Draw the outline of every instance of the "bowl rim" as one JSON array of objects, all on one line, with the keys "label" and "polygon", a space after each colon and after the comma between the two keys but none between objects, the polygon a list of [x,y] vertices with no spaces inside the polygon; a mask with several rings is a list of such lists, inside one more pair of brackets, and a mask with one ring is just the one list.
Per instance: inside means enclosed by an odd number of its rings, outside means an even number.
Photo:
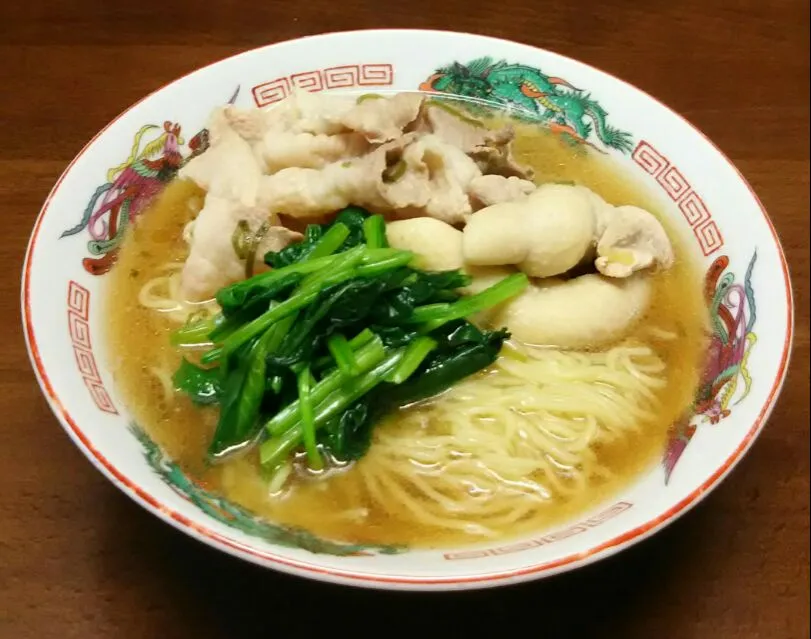
[{"label": "bowl rim", "polygon": [[[345,585],[402,590],[455,590],[491,587],[523,582],[564,572],[607,558],[647,538],[678,519],[699,503],[724,480],[746,454],[762,431],[784,386],[792,352],[795,319],[793,291],[788,263],[776,229],[759,197],[735,164],[709,137],[683,116],[644,90],[595,66],[556,52],[524,42],[470,32],[432,29],[408,29],[378,28],[327,32],[282,40],[229,55],[194,69],[160,86],[120,112],[88,141],[65,168],[45,199],[34,224],[26,250],[21,277],[21,304],[23,331],[30,361],[41,389],[51,409],[71,439],[96,468],[113,484],[137,503],[176,529],[214,548],[263,567],[271,567],[287,574]],[[249,56],[263,50],[289,43],[371,33],[388,34],[467,36],[491,41],[498,44],[521,45],[542,53],[576,63],[609,77],[624,88],[638,91],[687,125],[718,153],[747,188],[766,222],[776,247],[784,279],[787,309],[787,322],[779,367],[766,399],[757,416],[737,447],[708,479],[665,512],[632,529],[590,549],[543,563],[534,563],[521,568],[451,577],[433,576],[429,577],[375,574],[354,570],[329,568],[298,560],[238,542],[199,523],[166,506],[112,464],[91,442],[60,401],[43,366],[33,329],[30,306],[30,274],[34,246],[53,197],[76,163],[111,126],[150,97],[198,72],[226,61]]]}]

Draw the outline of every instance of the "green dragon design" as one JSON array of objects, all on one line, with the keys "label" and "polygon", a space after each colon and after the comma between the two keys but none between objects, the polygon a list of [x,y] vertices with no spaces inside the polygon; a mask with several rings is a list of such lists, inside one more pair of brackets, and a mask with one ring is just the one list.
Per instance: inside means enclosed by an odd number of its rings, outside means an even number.
[{"label": "green dragon design", "polygon": [[405,549],[393,546],[370,546],[338,543],[322,539],[305,530],[291,527],[276,525],[258,517],[245,509],[205,489],[192,481],[136,423],[132,422],[129,429],[145,449],[145,458],[151,469],[180,495],[195,505],[212,518],[231,527],[279,546],[299,548],[318,554],[328,554],[338,556],[353,556],[377,554],[397,554]]},{"label": "green dragon design", "polygon": [[456,62],[438,69],[418,87],[423,91],[453,94],[488,102],[494,102],[512,107],[517,117],[545,123],[554,131],[576,142],[599,148],[591,140],[597,141],[607,148],[629,153],[633,148],[631,135],[607,124],[608,114],[602,106],[587,93],[559,77],[549,76],[530,66],[509,63],[504,60],[495,62],[489,57],[482,57],[465,64]]}]

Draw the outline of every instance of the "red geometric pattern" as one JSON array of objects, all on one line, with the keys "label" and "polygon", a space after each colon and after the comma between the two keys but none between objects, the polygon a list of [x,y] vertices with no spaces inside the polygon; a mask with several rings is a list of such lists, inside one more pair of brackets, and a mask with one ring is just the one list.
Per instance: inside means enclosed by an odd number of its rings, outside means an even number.
[{"label": "red geometric pattern", "polygon": [[312,92],[317,92],[323,90],[324,86],[323,74],[319,71],[311,71],[295,74],[290,76],[290,80],[293,87]]},{"label": "red geometric pattern", "polygon": [[687,193],[692,190],[689,184],[676,167],[671,165],[657,178],[657,182],[663,187],[665,191],[673,200],[677,202]]},{"label": "red geometric pattern", "polygon": [[711,214],[702,199],[679,170],[662,154],[646,141],[641,140],[632,154],[632,159],[647,173],[652,176],[674,202],[678,204],[679,208],[692,230],[705,256],[709,256],[724,246],[724,240],[717,225],[711,218]]},{"label": "red geometric pattern", "polygon": [[283,77],[257,86],[252,89],[255,103],[260,107],[280,101],[287,97],[291,91],[291,85],[289,77]]},{"label": "red geometric pattern", "polygon": [[703,201],[695,191],[691,191],[679,204],[680,210],[691,227],[695,227],[710,219],[710,213]]},{"label": "red geometric pattern", "polygon": [[632,154],[632,158],[641,168],[654,177],[658,177],[671,163],[653,147],[645,141],[641,141]]},{"label": "red geometric pattern", "polygon": [[294,88],[315,92],[329,89],[393,85],[394,71],[391,64],[376,63],[377,64],[347,65],[298,73],[288,76],[275,79],[253,87],[252,92],[257,107],[263,107],[282,100],[288,96]]},{"label": "red geometric pattern", "polygon": [[708,220],[703,224],[695,228],[694,232],[697,238],[705,256],[709,256],[724,245],[723,237],[716,223],[712,220]]},{"label": "red geometric pattern", "polygon": [[630,509],[634,504],[622,501],[615,504],[606,510],[580,523],[559,531],[538,538],[489,549],[480,549],[445,553],[443,557],[447,560],[476,559],[491,556],[497,556],[519,552],[551,544],[583,533],[590,529],[594,528]]},{"label": "red geometric pattern", "polygon": [[113,414],[119,414],[114,405],[102,382],[92,350],[89,322],[90,298],[90,292],[75,281],[70,280],[67,295],[68,317],[68,328],[78,370],[94,402],[100,410]]}]

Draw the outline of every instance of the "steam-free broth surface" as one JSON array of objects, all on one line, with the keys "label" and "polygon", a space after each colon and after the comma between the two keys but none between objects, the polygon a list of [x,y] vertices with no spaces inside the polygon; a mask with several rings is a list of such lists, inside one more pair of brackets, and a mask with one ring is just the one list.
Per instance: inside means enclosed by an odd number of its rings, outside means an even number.
[{"label": "steam-free broth surface", "polygon": [[[193,478],[263,516],[282,523],[301,526],[321,536],[361,543],[402,543],[419,546],[438,546],[472,542],[481,539],[457,530],[442,530],[416,523],[405,509],[399,518],[363,500],[353,466],[331,470],[332,478],[300,476],[282,494],[270,495],[254,453],[211,467],[205,463],[205,453],[217,420],[216,409],[195,407],[186,396],[171,392],[170,376],[181,356],[168,342],[169,332],[177,326],[159,313],[138,304],[139,292],[147,281],[166,273],[168,263],[181,264],[188,250],[182,238],[183,228],[199,208],[204,192],[188,182],[173,182],[129,232],[108,282],[108,336],[116,383],[135,419]],[[656,275],[653,304],[634,336],[649,344],[666,363],[667,386],[657,392],[661,418],[635,435],[598,449],[598,456],[611,475],[573,499],[551,499],[518,524],[497,532],[508,536],[544,528],[572,516],[605,499],[661,459],[669,425],[689,406],[696,387],[703,348],[705,309],[697,266],[676,232],[662,219],[673,243],[677,259],[672,269]],[[560,138],[536,129],[520,127],[514,148],[517,156],[535,169],[538,182],[571,181],[590,187],[611,204],[632,204],[657,212],[657,205],[607,157],[566,144]],[[679,335],[675,340],[650,338],[650,327]],[[424,412],[430,418],[431,404],[411,409]]]}]

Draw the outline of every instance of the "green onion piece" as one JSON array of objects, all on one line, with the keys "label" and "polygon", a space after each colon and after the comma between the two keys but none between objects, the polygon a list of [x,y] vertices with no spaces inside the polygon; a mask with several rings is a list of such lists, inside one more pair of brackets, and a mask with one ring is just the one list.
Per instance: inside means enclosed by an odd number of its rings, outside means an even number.
[{"label": "green onion piece", "polygon": [[429,100],[430,106],[436,107],[441,109],[452,115],[462,121],[477,128],[483,128],[486,126],[482,122],[474,118],[468,116],[459,110],[442,100]]},{"label": "green onion piece", "polygon": [[348,377],[356,377],[359,373],[358,364],[352,348],[348,340],[342,334],[331,334],[327,340],[327,345],[328,349],[332,355],[339,370]]},{"label": "green onion piece", "polygon": [[237,223],[232,234],[231,240],[232,248],[239,259],[245,259],[248,251],[247,246],[249,242],[250,230],[247,220],[241,219]]},{"label": "green onion piece", "polygon": [[394,183],[405,175],[407,169],[407,165],[405,161],[401,159],[391,166],[383,170],[381,178],[384,183]]},{"label": "green onion piece", "polygon": [[383,216],[379,215],[373,215],[364,220],[363,228],[365,241],[368,248],[371,249],[388,248],[388,243],[386,235],[386,225]]},{"label": "green onion piece", "polygon": [[368,93],[359,96],[356,100],[356,104],[360,104],[368,100],[381,99],[384,97],[380,94],[372,93]]},{"label": "green onion piece", "polygon": [[407,380],[417,369],[421,365],[425,359],[437,346],[437,342],[432,338],[425,336],[421,336],[410,343],[406,349],[402,359],[398,365],[389,376],[386,381],[396,384],[400,384]]},{"label": "green onion piece", "polygon": [[247,221],[243,219],[238,221],[231,238],[232,248],[239,259],[245,261],[245,277],[249,278],[253,276],[254,265],[257,249],[259,244],[268,231],[271,226],[266,222],[262,223],[259,227],[256,232],[251,232],[250,227]]},{"label": "green onion piece", "polygon": [[312,377],[309,368],[305,368],[300,371],[297,378],[303,442],[308,459],[310,467],[315,470],[319,470],[323,469],[324,464],[317,447],[315,432],[315,422],[313,408],[311,391],[312,385]]},{"label": "green onion piece", "polygon": [[245,258],[245,276],[247,280],[254,275],[256,253],[260,243],[271,227],[267,222],[263,222],[257,230],[257,231],[249,236]]}]

